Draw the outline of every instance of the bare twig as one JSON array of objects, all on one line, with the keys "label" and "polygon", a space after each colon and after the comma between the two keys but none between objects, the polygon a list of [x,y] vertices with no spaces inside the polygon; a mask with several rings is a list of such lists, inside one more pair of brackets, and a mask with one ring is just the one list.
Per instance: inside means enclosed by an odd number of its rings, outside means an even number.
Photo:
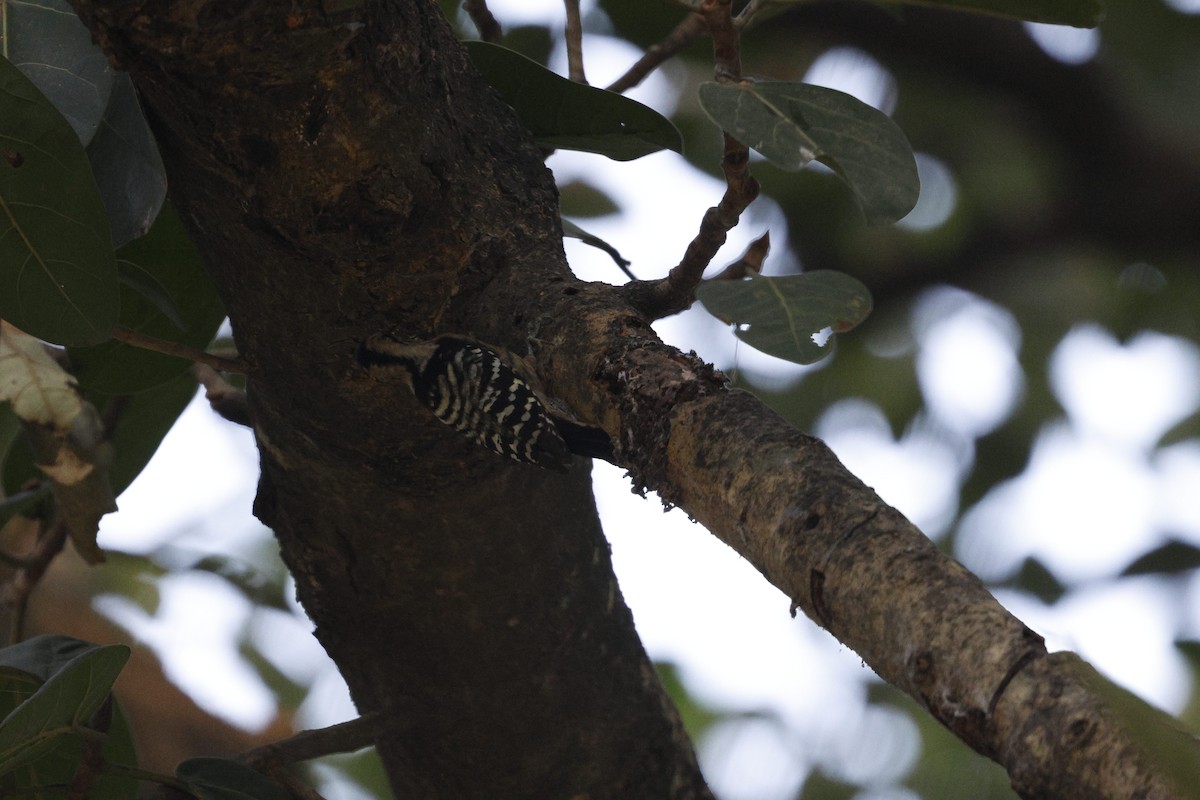
[{"label": "bare twig", "polygon": [[740,37],[731,15],[731,0],[702,0],[698,12],[703,16],[714,44],[714,63],[717,81],[737,81],[741,79],[740,44]]},{"label": "bare twig", "polygon": [[320,729],[303,731],[285,739],[246,751],[237,757],[238,761],[261,772],[286,788],[297,800],[325,800],[322,796],[292,773],[290,767],[297,763],[336,753],[352,752],[375,744],[376,739],[392,725],[381,713],[367,713],[353,720]]},{"label": "bare twig", "polygon": [[[652,318],[659,318],[686,310],[694,301],[694,294],[705,270],[726,240],[727,232],[737,225],[741,215],[759,193],[759,183],[749,174],[749,149],[726,132],[722,167],[726,180],[726,190],[719,204],[705,213],[698,233],[689,245],[682,260],[661,281],[629,283],[624,287],[630,302],[643,313]],[[735,82],[741,79],[740,47],[739,36],[731,16],[731,0],[702,0],[698,10],[713,39],[715,75],[719,82]]]},{"label": "bare twig", "polygon": [[9,644],[23,640],[26,615],[29,597],[43,576],[49,564],[65,545],[68,535],[67,525],[60,518],[46,527],[41,520],[29,522],[38,526],[38,535],[36,543],[30,553],[22,558],[21,565],[4,588],[3,600],[12,610]]},{"label": "bare twig", "polygon": [[320,729],[302,731],[288,738],[244,752],[237,759],[243,763],[256,768],[266,764],[289,764],[308,760],[335,753],[351,752],[373,745],[378,737],[389,728],[383,715],[372,711],[355,719]]},{"label": "bare twig", "polygon": [[486,42],[499,43],[502,38],[502,30],[500,24],[488,7],[486,0],[464,0],[463,7],[478,30],[481,39]]},{"label": "bare twig", "polygon": [[245,391],[234,386],[224,379],[216,370],[205,364],[197,363],[192,366],[192,374],[205,389],[205,397],[214,411],[229,421],[248,427],[252,427],[251,415]]},{"label": "bare twig", "polygon": [[180,344],[148,336],[132,329],[117,327],[114,331],[112,338],[135,347],[187,359],[199,363],[205,364],[217,370],[236,373],[246,373],[248,369],[245,362],[216,355]]},{"label": "bare twig", "polygon": [[582,27],[579,0],[564,0],[566,15],[565,37],[568,61],[569,78],[573,81],[583,84],[587,83],[584,69],[582,43]]},{"label": "bare twig", "polygon": [[674,56],[702,35],[706,29],[704,17],[697,13],[691,13],[682,21],[660,42],[647,49],[643,56],[620,77],[606,88],[610,91],[621,93],[638,84],[651,72],[664,62]]},{"label": "bare twig", "polygon": [[744,28],[753,23],[756,15],[763,9],[766,4],[763,0],[750,0],[735,17],[734,24],[740,28]]}]

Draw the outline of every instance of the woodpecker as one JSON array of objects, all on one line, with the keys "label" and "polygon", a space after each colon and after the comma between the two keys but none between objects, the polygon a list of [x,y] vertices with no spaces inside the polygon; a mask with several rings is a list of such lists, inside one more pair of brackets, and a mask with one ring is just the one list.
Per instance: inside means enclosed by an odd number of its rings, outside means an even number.
[{"label": "woodpecker", "polygon": [[518,374],[516,361],[477,341],[458,335],[443,335],[425,342],[405,343],[386,333],[369,337],[358,349],[358,361],[364,366],[394,371],[436,418],[481,445],[513,460],[563,472],[569,468],[572,452],[613,461],[611,442],[602,430],[585,426],[552,411],[527,379]]}]

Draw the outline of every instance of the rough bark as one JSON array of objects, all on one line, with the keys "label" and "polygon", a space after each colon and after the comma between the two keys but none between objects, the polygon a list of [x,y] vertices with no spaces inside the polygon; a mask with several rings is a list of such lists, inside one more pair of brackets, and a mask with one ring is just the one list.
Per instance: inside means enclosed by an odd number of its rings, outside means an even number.
[{"label": "rough bark", "polygon": [[375,384],[352,360],[356,342],[390,325],[418,334],[441,330],[471,332],[491,342],[508,343],[533,322],[531,295],[568,292],[552,180],[508,109],[470,73],[465,56],[432,4],[371,3],[340,16],[325,16],[319,3],[164,3],[79,5],[99,41],[136,81],[168,166],[171,195],[204,254],[229,312],[240,353],[253,365],[249,386],[263,463],[256,513],[274,529],[318,638],[341,668],[360,710],[382,710],[400,722],[378,745],[398,797],[707,797],[690,746],[642,648],[614,580],[583,463],[565,477],[507,463],[460,440],[418,409],[402,387]]},{"label": "rough bark", "polygon": [[[361,710],[381,710],[399,722],[378,744],[399,797],[708,797],[690,748],[637,640],[611,571],[582,464],[566,476],[509,465],[445,433],[395,387],[377,385],[352,363],[355,344],[389,324],[414,335],[455,331],[533,352],[546,389],[610,432],[635,480],[681,506],[744,556],[803,609],[975,748],[1004,764],[1026,797],[1131,796],[1166,798],[1171,793],[1085,692],[1042,692],[1030,703],[1027,686],[1078,685],[1068,666],[1047,658],[1041,640],[999,606],[979,583],[842,467],[825,446],[792,428],[747,394],[729,391],[711,367],[662,345],[616,289],[572,280],[563,263],[552,182],[509,111],[478,81],[432,4],[379,1],[327,16],[319,3],[77,2],[79,11],[118,66],[132,72],[162,145],[174,198],[200,246],[230,312],[239,349],[252,366],[252,402],[264,468],[255,511],[275,529],[319,638],[341,669]],[[1097,759],[1058,759],[1058,750],[1029,743],[1064,741],[1063,720],[1086,718]]]}]

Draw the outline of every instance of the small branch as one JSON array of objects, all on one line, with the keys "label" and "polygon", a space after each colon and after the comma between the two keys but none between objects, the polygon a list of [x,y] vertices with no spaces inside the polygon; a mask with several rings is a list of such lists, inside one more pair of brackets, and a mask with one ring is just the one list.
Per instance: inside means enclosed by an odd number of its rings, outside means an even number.
[{"label": "small branch", "polygon": [[[702,279],[703,273],[725,241],[728,231],[737,225],[741,215],[759,194],[759,183],[749,174],[749,148],[725,132],[722,167],[726,180],[726,190],[719,204],[705,212],[698,234],[689,245],[682,260],[661,281],[630,283],[625,286],[626,296],[632,305],[648,317],[656,319],[683,311],[693,303],[695,290]],[[698,10],[713,39],[715,75],[719,82],[735,82],[741,79],[740,46],[738,31],[731,16],[730,0],[703,0]]]},{"label": "small branch", "polygon": [[297,800],[324,800],[322,796],[292,773],[289,768],[293,764],[335,753],[351,752],[373,745],[382,733],[390,727],[381,713],[367,713],[356,719],[317,730],[302,731],[286,739],[246,751],[237,757],[238,761],[261,772],[288,789]]},{"label": "small branch", "polygon": [[731,15],[731,0],[702,0],[698,11],[703,16],[714,45],[714,63],[717,81],[737,81],[741,79],[740,44],[740,37]]},{"label": "small branch", "polygon": [[245,391],[234,386],[227,381],[213,368],[205,364],[196,363],[192,367],[192,374],[205,389],[205,397],[214,411],[227,420],[248,427],[252,427],[251,415]]},{"label": "small branch", "polygon": [[28,602],[30,596],[43,576],[49,564],[65,545],[68,535],[67,525],[61,519],[55,521],[42,531],[42,521],[30,521],[39,527],[39,536],[31,552],[23,558],[20,567],[12,576],[3,593],[3,602],[12,609],[12,616],[9,635],[9,643],[23,641]]},{"label": "small branch", "polygon": [[265,764],[289,764],[316,758],[334,753],[351,752],[374,744],[376,739],[389,728],[381,714],[375,712],[362,715],[358,718],[321,729],[302,731],[288,738],[247,751],[238,757],[239,761],[256,768]]},{"label": "small branch", "polygon": [[502,30],[500,24],[488,7],[486,0],[464,0],[463,7],[475,25],[483,42],[499,43],[502,38]]},{"label": "small branch", "polygon": [[639,281],[622,287],[630,303],[649,318],[656,319],[683,311],[693,304],[695,290],[703,276],[704,271],[726,240],[727,232],[737,224],[743,211],[757,197],[759,189],[758,183],[748,172],[748,149],[726,133],[722,168],[726,175],[727,189],[718,206],[708,209],[702,220],[699,232],[689,245],[682,260],[670,272],[666,278],[658,281]]},{"label": "small branch", "polygon": [[566,15],[565,37],[568,61],[569,77],[572,81],[583,84],[587,84],[583,61],[582,38],[582,27],[579,0],[564,0]]},{"label": "small branch", "polygon": [[660,42],[647,49],[642,57],[624,74],[606,88],[610,91],[621,93],[637,85],[651,72],[667,60],[673,57],[705,33],[706,28],[704,17],[696,13],[691,13],[682,21]]},{"label": "small branch", "polygon": [[755,21],[755,16],[768,4],[762,0],[750,0],[737,15],[734,20],[735,25],[742,29],[752,25]]},{"label": "small branch", "polygon": [[246,373],[248,369],[244,361],[215,355],[177,343],[151,337],[127,328],[119,327],[114,330],[113,338],[126,344],[143,349],[168,355],[187,359],[197,363],[205,364],[217,370],[236,373]]}]

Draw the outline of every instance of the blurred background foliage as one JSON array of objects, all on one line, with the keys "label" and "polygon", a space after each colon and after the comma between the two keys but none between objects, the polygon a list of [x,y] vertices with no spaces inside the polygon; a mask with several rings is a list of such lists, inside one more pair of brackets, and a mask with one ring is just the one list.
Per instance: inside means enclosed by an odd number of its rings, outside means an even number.
[{"label": "blurred background foliage", "polygon": [[[737,380],[803,429],[827,436],[854,471],[852,436],[865,431],[942,467],[910,476],[926,504],[904,509],[941,547],[981,575],[1016,612],[1066,605],[1100,588],[1157,586],[1143,610],[1172,627],[1174,648],[1155,657],[1183,663],[1178,718],[1194,732],[1200,727],[1200,410],[1200,3],[1182,0],[1107,0],[1107,19],[1095,33],[1063,37],[1001,18],[848,0],[791,3],[743,37],[745,73],[797,81],[817,66],[865,75],[917,151],[923,186],[921,202],[908,220],[891,227],[867,227],[843,184],[821,168],[790,175],[758,161],[753,170],[787,227],[772,234],[776,255],[807,270],[836,269],[853,275],[872,289],[876,312],[855,334],[840,337],[836,357],[782,383],[767,370],[737,370]],[[268,533],[246,522],[203,553],[168,545],[144,554],[112,557],[106,570],[87,572],[64,556],[52,570],[31,609],[31,631],[51,630],[101,642],[123,637],[90,611],[88,595],[102,595],[101,610],[128,630],[159,612],[164,585],[191,579],[243,596],[255,608],[236,625],[237,650],[277,700],[275,720],[255,735],[214,719],[174,688],[143,648],[122,679],[147,701],[130,709],[145,767],[167,771],[180,757],[236,752],[305,723],[304,708],[324,678],[278,643],[298,631],[291,587]],[[772,709],[712,705],[693,694],[683,673],[666,662],[660,667],[716,789],[723,798],[1012,798],[1004,772],[968,749],[897,691],[875,681],[863,681],[862,704],[827,726],[843,732],[835,745],[816,749]],[[1132,464],[1139,481],[1047,490],[1062,508],[1046,523],[1076,551],[1003,542],[1028,520],[1019,509],[1021,480],[1038,474],[1039,452],[1066,432]],[[695,87],[712,76],[710,45],[701,39],[664,68],[676,105],[660,108],[683,132],[690,168],[717,176],[721,139],[695,102]],[[584,30],[646,48],[660,41],[684,15],[676,3],[605,0],[585,9]],[[314,766],[330,797],[388,796],[377,759],[363,752]],[[1139,507],[1137,551],[1095,562],[1086,553],[1114,535],[1093,512],[1140,491],[1152,499]],[[509,46],[545,64],[562,51],[560,19],[510,26],[495,3]],[[1125,385],[1088,384],[1087,346],[1106,357],[1137,359],[1152,351],[1168,351],[1162,370],[1123,372]],[[563,186],[564,215],[587,220],[621,213],[622,201],[585,179]],[[1112,393],[1137,434],[1115,433],[1086,417],[1088,391]],[[942,387],[957,380],[981,384],[993,402],[958,401]],[[476,34],[455,3],[442,4],[466,38]],[[1072,568],[1072,551],[1088,566]]]}]

